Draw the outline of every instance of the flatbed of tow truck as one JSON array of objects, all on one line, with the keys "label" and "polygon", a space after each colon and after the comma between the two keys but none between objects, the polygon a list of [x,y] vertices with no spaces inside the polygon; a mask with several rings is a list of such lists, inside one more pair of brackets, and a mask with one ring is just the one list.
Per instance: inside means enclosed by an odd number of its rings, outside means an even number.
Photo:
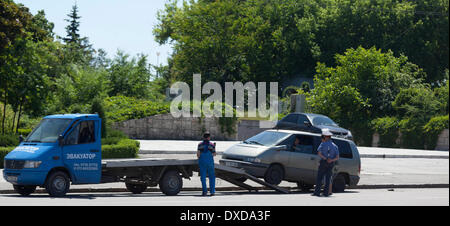
[{"label": "flatbed of tow truck", "polygon": [[[145,158],[143,159],[116,159],[102,160],[102,183],[117,182],[125,182],[127,189],[136,194],[144,192],[148,186],[153,187],[159,186],[162,192],[167,195],[176,195],[181,191],[183,184],[182,178],[189,179],[194,173],[199,171],[197,159],[180,160],[178,159],[151,158]],[[250,191],[258,191],[258,189],[238,180],[238,178],[245,178],[267,187],[271,188],[281,193],[290,193],[285,189],[268,183],[247,173],[242,169],[227,166],[218,164],[215,164],[215,169],[216,177],[222,179],[235,185],[246,189]]]}]

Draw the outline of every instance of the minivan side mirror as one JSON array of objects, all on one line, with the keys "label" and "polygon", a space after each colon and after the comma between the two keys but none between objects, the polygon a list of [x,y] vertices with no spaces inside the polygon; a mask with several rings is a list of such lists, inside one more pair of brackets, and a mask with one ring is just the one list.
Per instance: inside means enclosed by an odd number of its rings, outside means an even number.
[{"label": "minivan side mirror", "polygon": [[62,135],[59,135],[58,138],[58,142],[59,146],[63,146],[64,142],[64,139]]},{"label": "minivan side mirror", "polygon": [[24,138],[21,134],[19,137],[19,143],[22,143],[24,140]]},{"label": "minivan side mirror", "polygon": [[274,146],[272,149],[276,151],[284,151],[288,149],[287,145],[277,145],[279,146]]}]

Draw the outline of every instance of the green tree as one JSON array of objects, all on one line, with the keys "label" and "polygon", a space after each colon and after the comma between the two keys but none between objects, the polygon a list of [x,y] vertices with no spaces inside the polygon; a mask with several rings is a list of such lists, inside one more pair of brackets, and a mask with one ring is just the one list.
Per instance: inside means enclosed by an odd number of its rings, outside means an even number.
[{"label": "green tree", "polygon": [[314,112],[328,115],[343,126],[355,130],[355,138],[359,139],[361,135],[367,135],[362,142],[367,144],[370,140],[371,134],[369,135],[367,130],[369,127],[370,121],[376,118],[392,115],[396,112],[391,103],[393,102],[402,89],[411,87],[420,86],[423,73],[420,68],[409,62],[405,56],[395,57],[391,51],[383,53],[375,48],[365,49],[361,47],[355,49],[349,49],[342,55],[337,54],[335,57],[337,67],[327,67],[323,64],[319,63],[316,68],[317,72],[315,76],[315,88],[311,90],[308,100]]},{"label": "green tree", "polygon": [[76,63],[89,64],[93,59],[93,55],[94,51],[87,37],[83,37],[79,34],[80,22],[81,17],[78,13],[78,7],[75,3],[72,7],[71,13],[67,14],[69,19],[64,19],[70,24],[66,26],[66,37],[63,39],[66,44],[66,48],[65,57],[67,63]]},{"label": "green tree", "polygon": [[130,97],[143,98],[147,98],[151,75],[150,70],[150,66],[147,61],[147,56],[141,55],[136,58],[129,59],[129,55],[121,51],[118,51],[110,66],[108,76],[109,83],[111,88],[108,93],[109,96],[114,96],[121,95]]},{"label": "green tree", "polygon": [[334,66],[334,57],[337,53],[342,54],[346,49],[359,47],[370,48],[374,46],[385,51],[392,50],[396,57],[407,56],[410,62],[416,64],[426,72],[426,81],[431,83],[442,79],[449,60],[448,35],[448,0],[407,1],[387,0],[373,1],[369,0],[353,1],[321,0],[316,1],[298,0],[280,0],[268,1],[264,0],[246,1],[222,0],[224,1],[184,1],[181,7],[176,1],[170,1],[158,15],[159,22],[153,30],[156,40],[161,44],[171,42],[174,46],[174,53],[170,58],[174,61],[170,66],[171,77],[175,80],[192,81],[192,73],[202,73],[205,81],[282,81],[294,75],[314,76],[314,64],[318,61]]},{"label": "green tree", "polygon": [[101,137],[104,138],[107,136],[107,129],[106,125],[107,121],[106,117],[105,112],[102,101],[100,98],[95,98],[92,103],[91,109],[91,113],[95,114],[96,113],[98,114],[102,121],[101,122]]}]

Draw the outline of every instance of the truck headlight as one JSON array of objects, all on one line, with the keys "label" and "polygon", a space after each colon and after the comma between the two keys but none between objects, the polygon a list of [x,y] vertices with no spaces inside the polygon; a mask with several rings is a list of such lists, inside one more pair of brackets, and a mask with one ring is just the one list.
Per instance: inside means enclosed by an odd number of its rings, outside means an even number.
[{"label": "truck headlight", "polygon": [[24,168],[37,168],[41,165],[42,161],[25,161]]}]

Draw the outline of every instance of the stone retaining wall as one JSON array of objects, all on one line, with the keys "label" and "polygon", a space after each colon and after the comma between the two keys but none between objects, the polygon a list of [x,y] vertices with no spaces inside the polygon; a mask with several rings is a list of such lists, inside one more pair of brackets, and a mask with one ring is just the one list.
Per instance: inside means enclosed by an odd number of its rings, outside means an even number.
[{"label": "stone retaining wall", "polygon": [[[438,150],[449,151],[449,129],[444,129],[440,134],[438,137],[437,144],[435,148],[435,150]],[[379,141],[379,134],[374,132],[372,142],[372,147],[378,147]],[[397,146],[400,146],[400,142],[401,134],[399,131],[399,135],[396,141]]]},{"label": "stone retaining wall", "polygon": [[446,129],[442,131],[438,138],[437,145],[435,149],[438,150],[442,150],[449,151],[449,129]]},{"label": "stone retaining wall", "polygon": [[266,128],[260,128],[260,121],[254,120],[240,120],[238,126],[238,140],[245,140],[257,134],[266,130],[268,129]]},{"label": "stone retaining wall", "polygon": [[[184,117],[176,118],[169,114],[164,114],[162,115],[157,115],[139,119],[134,119],[126,121],[114,123],[112,128],[120,130],[132,138],[137,139],[146,139],[153,140],[151,139],[168,140],[200,140],[205,131],[210,131],[213,140],[237,140],[237,133],[231,134],[222,131],[218,118],[196,118],[190,117],[188,118]],[[235,131],[237,131],[237,125],[235,125]]]}]

